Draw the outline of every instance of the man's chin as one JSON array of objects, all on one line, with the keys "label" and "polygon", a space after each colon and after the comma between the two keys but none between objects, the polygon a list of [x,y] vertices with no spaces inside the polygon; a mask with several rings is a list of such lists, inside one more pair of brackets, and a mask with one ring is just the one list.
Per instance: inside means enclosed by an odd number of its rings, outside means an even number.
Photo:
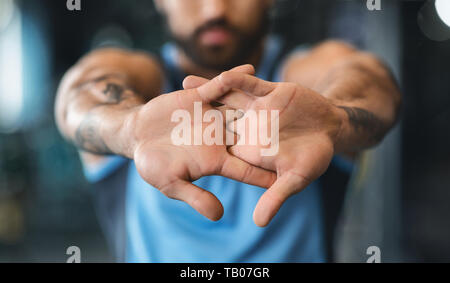
[{"label": "man's chin", "polygon": [[204,68],[205,68],[222,72],[230,69],[238,65],[242,64],[244,63],[239,63],[232,60],[211,59],[202,58],[201,60],[198,60],[197,64]]},{"label": "man's chin", "polygon": [[217,70],[226,70],[231,68],[237,65],[242,62],[237,62],[239,57],[236,51],[226,48],[216,46],[218,47],[199,48],[195,59],[196,63],[205,67]]},{"label": "man's chin", "polygon": [[200,43],[197,39],[195,42],[183,41],[178,40],[177,44],[192,61],[200,67],[218,71],[224,71],[232,68],[238,65],[244,64],[253,50],[252,46],[246,45],[237,40],[234,40],[226,44],[213,46],[207,46]]}]

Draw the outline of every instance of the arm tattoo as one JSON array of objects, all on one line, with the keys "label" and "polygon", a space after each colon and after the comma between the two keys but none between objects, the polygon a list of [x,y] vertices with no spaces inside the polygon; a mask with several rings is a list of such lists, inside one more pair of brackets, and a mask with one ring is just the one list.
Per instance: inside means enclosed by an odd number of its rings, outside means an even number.
[{"label": "arm tattoo", "polygon": [[372,113],[366,110],[360,108],[354,107],[339,106],[339,108],[345,110],[348,116],[350,123],[355,131],[358,133],[363,134],[370,143],[376,143],[380,142],[383,138],[386,132],[388,127],[377,117]]},{"label": "arm tattoo", "polygon": [[98,119],[92,109],[86,116],[80,124],[75,134],[75,143],[79,148],[92,153],[99,154],[111,154],[111,151],[105,143],[103,139],[99,134],[98,129],[99,121],[95,121]]},{"label": "arm tattoo", "polygon": [[114,83],[107,83],[106,88],[103,92],[105,95],[107,99],[107,103],[114,104],[120,103],[123,97],[123,94],[125,90],[125,87],[122,86]]},{"label": "arm tattoo", "polygon": [[[102,92],[106,98],[106,103],[111,104],[117,104],[121,102],[123,98],[125,91],[130,91],[134,92],[134,90],[130,87],[123,85],[119,83],[111,82],[106,82],[106,88]],[[121,76],[114,74],[107,74],[96,78],[82,83],[76,87],[80,88],[84,87],[93,83],[98,83],[110,80],[111,79],[120,80]]]},{"label": "arm tattoo", "polygon": [[114,104],[119,104],[123,100],[124,92],[126,89],[125,87],[118,84],[112,83],[107,83],[106,87],[103,93],[106,97],[105,103],[101,103],[97,105],[87,113],[85,118],[83,119],[75,133],[75,143],[79,148],[92,153],[99,154],[111,154],[112,152],[108,147],[101,136],[98,131],[98,126],[101,122],[96,114],[94,110],[102,106]]}]

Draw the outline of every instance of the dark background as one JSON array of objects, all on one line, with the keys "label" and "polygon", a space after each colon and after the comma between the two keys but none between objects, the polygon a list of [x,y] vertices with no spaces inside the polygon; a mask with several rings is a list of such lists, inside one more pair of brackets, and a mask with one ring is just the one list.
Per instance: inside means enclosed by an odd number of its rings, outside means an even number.
[{"label": "dark background", "polygon": [[[341,219],[335,234],[334,261],[366,261],[365,250],[354,247],[368,247],[374,243],[382,248],[384,261],[450,261],[450,41],[433,41],[419,29],[417,18],[424,1],[383,1],[383,11],[368,11],[364,1],[280,0],[273,12],[273,32],[285,37],[291,45],[306,43],[313,44],[328,38],[339,38],[376,53],[392,68],[404,93],[404,101],[401,123],[380,147],[367,153],[361,162],[361,170],[355,173],[345,197],[345,208],[335,215]],[[150,0],[82,0],[82,11],[67,11],[65,1],[33,0],[29,1],[15,1],[16,9],[15,16],[20,24],[20,42],[16,46],[21,48],[23,98],[20,115],[15,123],[2,123],[0,129],[0,262],[46,261],[63,262],[67,259],[66,248],[75,244],[81,248],[83,262],[114,261],[97,220],[95,208],[92,201],[93,188],[84,180],[80,163],[75,149],[63,141],[54,124],[53,105],[57,86],[65,71],[90,49],[105,45],[114,45],[156,52],[167,38],[161,21]],[[5,44],[13,25],[0,28],[0,45],[9,46],[0,50],[8,55],[12,46]],[[18,61],[6,55],[12,62],[0,62],[0,78]],[[0,87],[0,104],[10,99],[7,85]],[[20,82],[0,80],[12,84]]]}]

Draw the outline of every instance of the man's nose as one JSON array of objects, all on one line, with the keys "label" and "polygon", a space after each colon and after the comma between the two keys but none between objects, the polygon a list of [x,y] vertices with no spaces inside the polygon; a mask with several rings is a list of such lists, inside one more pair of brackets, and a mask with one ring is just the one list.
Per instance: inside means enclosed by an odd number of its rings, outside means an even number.
[{"label": "man's nose", "polygon": [[208,21],[224,17],[226,13],[227,7],[227,1],[229,0],[205,0],[204,3],[202,11],[207,21]]}]

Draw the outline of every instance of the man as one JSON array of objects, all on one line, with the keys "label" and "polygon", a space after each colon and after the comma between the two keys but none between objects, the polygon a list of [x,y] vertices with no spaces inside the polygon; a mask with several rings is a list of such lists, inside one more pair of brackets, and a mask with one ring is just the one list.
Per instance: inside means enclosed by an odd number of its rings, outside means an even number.
[{"label": "man", "polygon": [[[164,46],[160,60],[143,53],[116,49],[96,50],[84,57],[65,75],[58,92],[56,115],[59,127],[64,136],[79,148],[88,178],[94,182],[114,181],[110,188],[119,183],[123,184],[126,229],[125,260],[132,262],[320,262],[325,261],[319,183],[315,181],[326,171],[334,156],[351,154],[379,143],[396,121],[401,96],[388,70],[373,56],[340,42],[328,41],[311,49],[299,48],[289,54],[282,54],[280,41],[267,35],[268,13],[273,3],[269,0],[155,0],[155,4],[164,17],[175,42]],[[193,114],[196,102],[201,102],[203,113],[210,110],[242,109],[244,116],[252,110],[278,110],[279,135],[278,152],[272,156],[260,156],[261,145],[240,144],[226,145],[174,145],[171,135],[176,124],[172,120],[172,113],[181,109]],[[124,169],[125,182],[114,178],[115,172]],[[226,131],[235,131],[238,137],[243,133],[226,126]],[[204,129],[210,124],[196,121]]]}]

